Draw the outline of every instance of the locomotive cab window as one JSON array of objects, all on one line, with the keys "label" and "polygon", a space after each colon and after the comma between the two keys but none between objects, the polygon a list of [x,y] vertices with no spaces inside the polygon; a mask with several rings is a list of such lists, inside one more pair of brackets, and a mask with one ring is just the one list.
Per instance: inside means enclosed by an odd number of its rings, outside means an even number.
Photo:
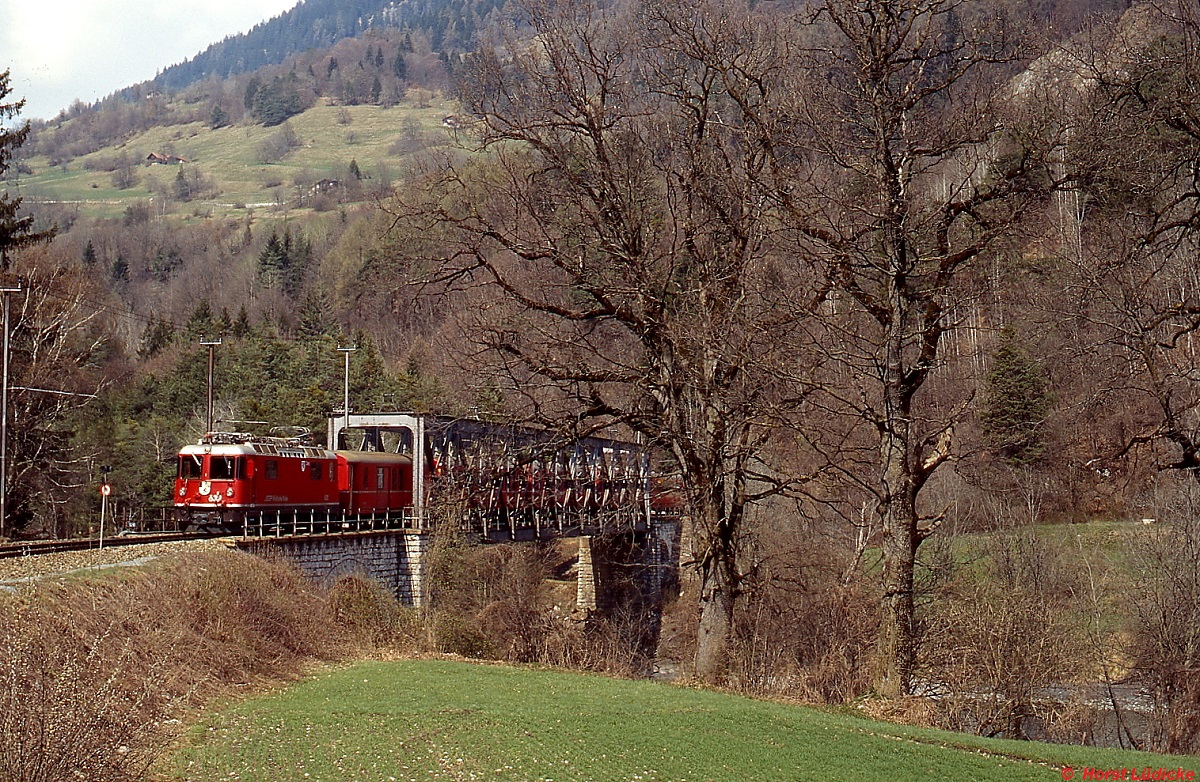
[{"label": "locomotive cab window", "polygon": [[189,455],[183,455],[179,457],[178,477],[184,479],[199,479],[202,474],[202,462],[199,456]]},{"label": "locomotive cab window", "polygon": [[323,464],[320,462],[312,462],[310,472],[312,480],[321,480],[323,477]]},{"label": "locomotive cab window", "polygon": [[235,459],[231,456],[211,456],[209,472],[211,480],[230,480],[234,478],[235,472]]},{"label": "locomotive cab window", "polygon": [[267,460],[264,464],[264,478],[267,480],[276,480],[278,477],[278,460]]}]

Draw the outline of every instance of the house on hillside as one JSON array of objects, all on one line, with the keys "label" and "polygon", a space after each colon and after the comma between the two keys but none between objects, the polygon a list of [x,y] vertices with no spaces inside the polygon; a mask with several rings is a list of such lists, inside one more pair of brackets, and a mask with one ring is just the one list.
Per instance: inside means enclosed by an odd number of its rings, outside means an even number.
[{"label": "house on hillside", "polygon": [[329,193],[344,189],[344,185],[340,180],[334,179],[322,179],[311,186],[308,194],[312,196]]},{"label": "house on hillside", "polygon": [[186,159],[176,155],[164,154],[155,152],[151,152],[145,159],[146,165],[176,165],[189,162]]}]

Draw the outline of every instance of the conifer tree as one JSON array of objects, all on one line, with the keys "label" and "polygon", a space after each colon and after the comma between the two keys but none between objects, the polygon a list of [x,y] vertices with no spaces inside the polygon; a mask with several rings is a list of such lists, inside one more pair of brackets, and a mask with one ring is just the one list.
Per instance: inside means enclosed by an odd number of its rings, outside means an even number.
[{"label": "conifer tree", "polygon": [[248,314],[244,305],[242,305],[231,327],[231,332],[232,336],[238,339],[244,339],[250,335],[251,331],[251,326]]},{"label": "conifer tree", "polygon": [[114,282],[123,282],[128,281],[129,275],[129,267],[128,263],[122,256],[118,256],[113,262],[111,270],[111,277]]},{"label": "conifer tree", "polygon": [[270,287],[278,284],[287,268],[289,261],[285,247],[278,234],[273,231],[267,241],[266,245],[259,255],[259,275],[264,284]]},{"label": "conifer tree", "polygon": [[138,349],[138,356],[143,359],[150,359],[172,344],[175,339],[175,326],[157,317],[147,326],[142,336],[141,343]]},{"label": "conifer tree", "polygon": [[190,316],[185,329],[186,338],[193,340],[205,337],[217,337],[216,325],[210,303],[207,298],[201,298]]},{"label": "conifer tree", "polygon": [[1001,334],[999,346],[993,356],[992,366],[986,377],[986,395],[981,417],[982,425],[990,443],[1005,460],[1016,465],[1025,465],[1037,460],[1045,450],[1044,422],[1050,410],[1050,399],[1044,370],[1041,364],[1023,345],[1014,330],[1007,328]]},{"label": "conifer tree", "polygon": [[[11,252],[49,239],[54,235],[54,230],[34,231],[34,218],[30,216],[19,217],[21,197],[11,197],[6,193],[0,193],[0,271],[7,270]],[[24,99],[11,103],[2,102],[11,93],[9,69],[0,72],[0,179],[3,179],[15,152],[27,138],[30,129],[28,121],[14,129],[8,127],[6,121],[18,116],[25,103]]]},{"label": "conifer tree", "polygon": [[218,129],[224,127],[229,124],[229,115],[220,104],[214,104],[210,114],[209,125],[211,129]]},{"label": "conifer tree", "polygon": [[299,314],[299,322],[297,328],[297,336],[306,340],[329,336],[337,332],[337,328],[333,322],[331,313],[332,309],[326,297],[315,289],[310,289],[301,303]]}]

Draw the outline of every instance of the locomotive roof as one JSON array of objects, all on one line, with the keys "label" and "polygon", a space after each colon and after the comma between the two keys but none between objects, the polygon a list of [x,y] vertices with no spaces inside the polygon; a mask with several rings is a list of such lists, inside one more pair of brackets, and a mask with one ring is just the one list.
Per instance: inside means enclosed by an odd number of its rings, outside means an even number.
[{"label": "locomotive roof", "polygon": [[215,433],[206,436],[199,443],[185,446],[179,451],[180,455],[200,455],[207,454],[223,456],[252,455],[256,454],[295,458],[318,459],[332,459],[339,456],[349,462],[369,464],[412,464],[411,456],[394,453],[344,450],[335,452],[330,450],[309,445],[301,445],[290,439],[255,437],[233,433]]},{"label": "locomotive roof", "polygon": [[336,456],[348,462],[370,464],[411,464],[412,460],[411,456],[403,454],[385,452],[367,451],[337,450]]},{"label": "locomotive roof", "polygon": [[281,438],[260,438],[248,441],[222,440],[211,441],[207,437],[198,444],[184,446],[180,451],[180,455],[197,455],[208,454],[229,456],[261,454],[289,458],[324,459],[334,459],[334,453],[326,449],[292,443]]}]

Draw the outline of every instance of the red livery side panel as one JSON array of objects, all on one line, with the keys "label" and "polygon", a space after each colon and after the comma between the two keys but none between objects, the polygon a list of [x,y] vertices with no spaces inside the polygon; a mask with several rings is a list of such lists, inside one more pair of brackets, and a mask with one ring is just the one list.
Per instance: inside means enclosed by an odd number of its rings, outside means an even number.
[{"label": "red livery side panel", "polygon": [[336,459],[333,452],[323,449],[280,442],[230,441],[210,434],[197,445],[185,446],[178,455],[174,495],[174,503],[178,511],[189,517],[203,517],[207,523],[236,523],[250,514],[281,511],[336,512],[339,506],[336,478]]},{"label": "red livery side panel", "polygon": [[347,516],[393,512],[411,511],[413,506],[413,474],[412,459],[406,455],[388,453],[349,451],[337,451],[337,480],[340,504]]}]

